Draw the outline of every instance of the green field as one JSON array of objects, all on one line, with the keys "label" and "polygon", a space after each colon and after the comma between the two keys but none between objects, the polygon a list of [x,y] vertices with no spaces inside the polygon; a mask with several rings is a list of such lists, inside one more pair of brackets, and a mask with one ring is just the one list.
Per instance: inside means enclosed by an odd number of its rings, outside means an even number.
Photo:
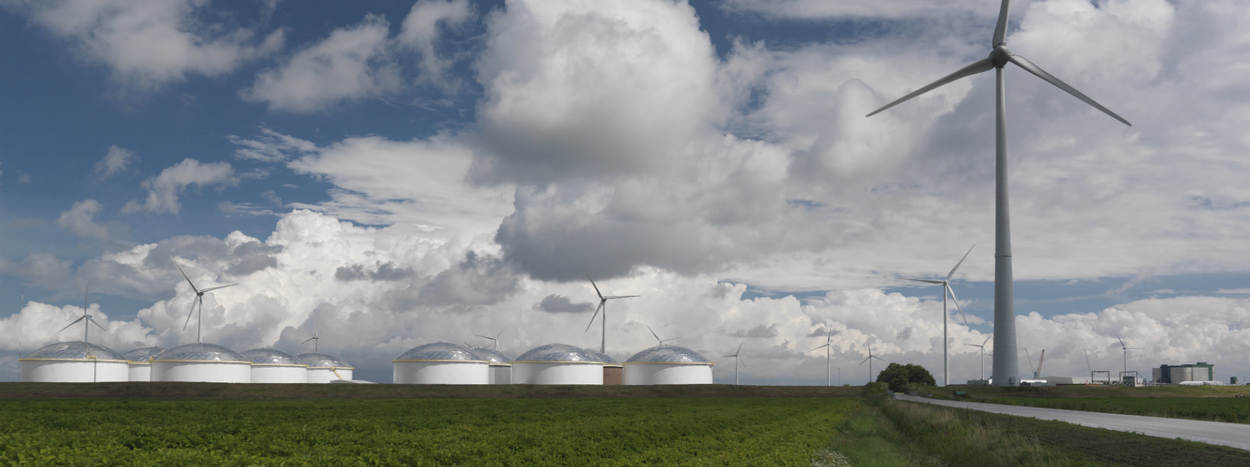
[{"label": "green field", "polygon": [[0,464],[133,465],[641,465],[1063,465],[1193,465],[1250,465],[1250,452],[1034,420],[931,407],[889,400],[881,387],[868,398],[862,388],[694,386],[676,387],[248,385],[175,383],[40,384],[3,383],[0,392]]},{"label": "green field", "polygon": [[927,391],[938,397],[953,398],[951,391],[966,391],[968,396],[962,400],[1052,408],[1217,421],[1237,423],[1250,423],[1250,386],[1165,386],[1134,388],[1119,386],[1063,386],[1024,388],[952,387],[944,390],[932,389]]}]

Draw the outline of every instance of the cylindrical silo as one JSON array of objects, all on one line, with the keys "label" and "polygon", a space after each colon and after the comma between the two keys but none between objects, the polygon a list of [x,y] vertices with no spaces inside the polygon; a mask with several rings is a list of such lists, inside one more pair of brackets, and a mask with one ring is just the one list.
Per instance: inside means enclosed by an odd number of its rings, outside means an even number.
[{"label": "cylindrical silo", "polygon": [[490,384],[490,371],[489,362],[469,348],[463,345],[444,342],[439,342],[414,347],[393,360],[393,383],[398,384]]},{"label": "cylindrical silo", "polygon": [[291,355],[276,349],[268,348],[249,349],[241,354],[244,359],[251,362],[251,383],[308,383],[308,365],[301,364]]},{"label": "cylindrical silo", "polygon": [[152,361],[152,381],[178,382],[250,383],[251,379],[251,363],[235,352],[222,346],[205,343],[197,343],[183,345],[169,349],[155,356]]},{"label": "cylindrical silo", "polygon": [[489,362],[490,372],[490,384],[511,384],[512,359],[504,354],[493,349],[481,347],[477,347],[472,349],[475,353],[484,358]]},{"label": "cylindrical silo", "polygon": [[308,366],[307,375],[308,383],[327,383],[337,380],[352,380],[354,367],[348,363],[334,356],[321,353],[304,353],[296,357],[298,362]]},{"label": "cylindrical silo", "polygon": [[165,350],[163,347],[156,346],[133,349],[122,354],[122,358],[128,362],[129,371],[129,381],[134,382],[151,382],[151,361],[154,356]]},{"label": "cylindrical silo", "polygon": [[664,345],[646,349],[634,355],[624,363],[624,384],[631,385],[694,384],[709,384],[713,383],[712,372],[712,363],[700,354],[685,347]]},{"label": "cylindrical silo", "polygon": [[513,361],[512,374],[512,384],[590,385],[603,385],[603,363],[600,359],[584,349],[564,344],[547,344],[526,352]]},{"label": "cylindrical silo", "polygon": [[108,348],[80,341],[55,343],[43,347],[20,358],[21,380],[28,382],[124,382],[129,380],[129,366],[125,360]]}]

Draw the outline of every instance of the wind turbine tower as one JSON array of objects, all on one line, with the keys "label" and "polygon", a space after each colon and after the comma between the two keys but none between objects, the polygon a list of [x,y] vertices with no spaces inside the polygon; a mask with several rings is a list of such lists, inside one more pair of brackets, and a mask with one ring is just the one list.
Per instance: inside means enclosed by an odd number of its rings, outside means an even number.
[{"label": "wind turbine tower", "polygon": [[599,299],[599,304],[586,328],[587,332],[597,316],[602,312],[603,316],[601,320],[601,346],[599,352],[606,355],[606,304],[609,300],[640,297],[640,295],[604,296],[593,280],[590,281]]},{"label": "wind turbine tower", "polygon": [[190,318],[195,312],[198,306],[199,313],[197,319],[197,343],[201,342],[202,320],[203,297],[207,293],[217,290],[237,285],[233,283],[229,284],[200,289],[192,282],[179,265],[175,264],[175,266],[186,280],[196,294],[196,296],[193,300],[183,328],[184,330],[189,323]]},{"label": "wind turbine tower", "polygon": [[301,342],[305,344],[311,341],[314,343],[314,353],[319,352],[318,346],[320,338],[316,329],[314,329],[313,336]]},{"label": "wind turbine tower", "polygon": [[825,344],[816,347],[808,351],[814,351],[823,348],[826,350],[826,387],[831,386],[831,339],[833,330],[826,322],[826,340]]},{"label": "wind turbine tower", "polygon": [[70,328],[79,322],[83,322],[84,328],[83,340],[82,341],[87,352],[89,353],[91,349],[85,347],[89,341],[89,324],[94,325],[103,330],[104,330],[103,326],[97,323],[94,318],[89,312],[88,305],[88,301],[89,289],[85,288],[84,293],[83,315],[79,317],[60,330],[58,333]]},{"label": "wind turbine tower", "polygon": [[725,355],[725,358],[734,358],[735,362],[735,385],[739,385],[739,370],[740,354],[742,347],[741,342],[737,350],[733,354]]},{"label": "wind turbine tower", "polygon": [[992,40],[992,50],[988,56],[902,97],[867,115],[869,117],[908,100],[956,80],[994,69],[996,73],[996,190],[995,243],[995,296],[993,366],[994,386],[1014,386],[1019,384],[1014,311],[1012,259],[1008,198],[1004,70],[1007,63],[1012,63],[1125,124],[1131,127],[1131,123],[1023,57],[1006,49],[1005,35],[1007,31],[1010,0],[1002,0]]},{"label": "wind turbine tower", "polygon": [[950,280],[975,246],[974,244],[949,272],[944,278],[939,280],[911,279],[908,280],[938,285],[943,286],[943,386],[949,385],[949,362],[947,328],[948,317],[947,304],[948,295],[954,303],[962,318],[966,327],[968,326],[966,316],[963,315],[952,287],[950,285]]},{"label": "wind turbine tower", "polygon": [[863,365],[864,363],[868,363],[868,382],[871,383],[872,379],[873,372],[872,361],[874,359],[884,361],[884,360],[872,354],[871,344],[867,345],[868,352],[868,356],[864,360],[860,362],[860,365]]},{"label": "wind turbine tower", "polygon": [[980,345],[974,344],[965,344],[965,345],[979,348],[980,352],[980,379],[983,383],[985,381],[984,368],[984,358],[985,346],[989,340],[993,336],[988,336]]}]

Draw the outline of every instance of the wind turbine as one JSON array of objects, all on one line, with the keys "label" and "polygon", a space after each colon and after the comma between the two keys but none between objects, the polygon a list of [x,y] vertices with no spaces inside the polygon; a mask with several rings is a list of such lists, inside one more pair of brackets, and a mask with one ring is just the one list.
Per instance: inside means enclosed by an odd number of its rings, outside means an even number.
[{"label": "wind turbine", "polygon": [[601,311],[603,315],[601,322],[601,342],[600,353],[606,354],[606,304],[609,300],[639,297],[640,295],[604,296],[598,288],[594,281],[590,280],[591,284],[600,300],[599,304],[586,328],[587,331]]},{"label": "wind turbine", "polygon": [[948,315],[947,306],[947,296],[951,298],[960,314],[966,327],[968,326],[966,318],[962,312],[953,289],[950,285],[950,280],[975,246],[975,243],[957,263],[944,278],[940,280],[907,279],[913,281],[939,285],[943,287],[943,380],[943,386],[949,385],[949,359],[948,352],[947,319]]},{"label": "wind turbine", "polygon": [[83,340],[85,351],[89,353],[88,340],[89,332],[89,328],[88,324],[94,324],[102,330],[106,329],[102,325],[98,324],[92,315],[90,315],[88,307],[88,297],[89,291],[85,287],[84,294],[83,315],[79,317],[60,330],[59,333],[73,326],[79,322],[83,322],[84,330]]},{"label": "wind turbine", "polygon": [[873,370],[872,369],[872,359],[880,360],[884,362],[884,360],[872,354],[871,344],[867,345],[868,352],[868,356],[858,364],[862,365],[868,362],[868,382],[871,383],[872,381]]},{"label": "wind turbine", "polygon": [[739,371],[740,354],[742,347],[741,342],[737,350],[732,354],[726,355],[723,357],[728,358],[732,357],[735,361],[735,385],[739,385]]},{"label": "wind turbine", "polygon": [[183,328],[185,330],[193,313],[194,313],[198,304],[199,314],[197,317],[197,343],[201,342],[202,318],[203,297],[206,293],[225,288],[237,285],[233,283],[229,284],[211,287],[203,289],[198,289],[176,262],[175,266],[190,285],[196,295],[192,302],[188,315]]},{"label": "wind turbine", "polygon": [[658,346],[663,346],[666,341],[673,341],[679,338],[673,337],[675,338],[661,339],[654,331],[654,330],[647,325],[644,324],[650,332],[654,338],[658,341]]},{"label": "wind turbine", "polygon": [[1007,31],[1010,0],[1002,0],[992,41],[992,50],[987,57],[964,67],[930,84],[908,94],[867,115],[869,117],[908,100],[956,80],[994,69],[996,70],[996,197],[995,298],[993,372],[995,386],[1014,386],[1019,384],[1012,277],[1012,254],[1010,240],[1008,194],[1005,104],[1005,91],[1003,77],[1003,69],[1008,63],[1012,63],[1125,124],[1131,127],[1131,123],[1023,57],[1009,51],[1006,47],[1005,35]]},{"label": "wind turbine", "polygon": [[500,330],[494,337],[478,334],[473,334],[477,337],[492,341],[493,349],[494,351],[498,352],[498,339],[504,330]]},{"label": "wind turbine", "polygon": [[808,351],[814,351],[822,348],[826,349],[826,385],[827,387],[831,385],[831,348],[832,350],[831,339],[833,330],[826,322],[826,328],[827,332],[826,337],[826,343],[820,346],[814,348]]},{"label": "wind turbine", "polygon": [[302,342],[303,343],[314,342],[314,353],[319,352],[319,342],[320,338],[316,329],[314,329],[313,336],[309,338]]},{"label": "wind turbine", "polygon": [[1127,347],[1121,337],[1117,337],[1117,339],[1122,348],[1123,353],[1124,365],[1124,369],[1121,375],[1122,380],[1125,374],[1127,374],[1127,352],[1130,350],[1140,350],[1140,348]]},{"label": "wind turbine", "polygon": [[18,310],[15,316],[17,316],[17,331],[18,351],[18,355],[19,361],[22,356],[23,345],[22,344],[22,326],[23,322],[21,314],[21,311],[24,304],[24,294],[19,296],[19,305]]},{"label": "wind turbine", "polygon": [[980,345],[974,344],[966,344],[964,345],[980,348],[981,374],[980,378],[982,382],[985,382],[984,371],[984,356],[985,346],[989,340],[993,336],[988,336]]}]

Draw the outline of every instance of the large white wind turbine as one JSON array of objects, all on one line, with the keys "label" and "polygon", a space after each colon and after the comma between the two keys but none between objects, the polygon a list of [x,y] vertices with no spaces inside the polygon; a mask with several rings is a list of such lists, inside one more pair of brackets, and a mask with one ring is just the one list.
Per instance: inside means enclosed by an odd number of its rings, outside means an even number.
[{"label": "large white wind turbine", "polygon": [[83,322],[84,329],[83,342],[85,346],[88,342],[89,330],[89,324],[97,326],[104,331],[104,327],[96,322],[93,316],[89,313],[88,304],[88,299],[89,291],[85,288],[84,292],[83,315],[79,317],[60,330],[58,333],[62,332],[80,322]]},{"label": "large white wind turbine", "polygon": [[1009,63],[1013,63],[1034,75],[1127,125],[1131,123],[1023,57],[1009,51],[1004,45],[1008,22],[1009,0],[1002,0],[992,41],[992,50],[987,57],[964,67],[930,84],[908,94],[867,115],[869,117],[929,91],[959,79],[995,69],[996,73],[996,201],[995,296],[993,370],[995,386],[1014,386],[1019,384],[1012,277],[1012,259],[1008,202],[1005,105],[1005,93],[1002,69]]},{"label": "large white wind turbine", "polygon": [[833,330],[826,322],[826,343],[820,346],[814,348],[808,351],[814,351],[823,348],[826,350],[826,387],[831,386],[831,348],[832,350],[831,339]]},{"label": "large white wind turbine", "polygon": [[316,329],[314,327],[314,332],[312,336],[301,343],[306,343],[310,342],[310,341],[314,343],[314,353],[319,353],[319,342],[320,338]]},{"label": "large white wind turbine", "polygon": [[985,381],[984,370],[984,356],[985,346],[989,340],[993,336],[988,336],[980,345],[974,344],[965,344],[965,345],[979,348],[980,350],[981,375],[980,377],[981,381]]},{"label": "large white wind turbine", "polygon": [[723,357],[727,358],[733,357],[735,361],[735,385],[739,385],[739,373],[740,353],[742,349],[742,345],[741,342],[737,350],[732,354],[728,354]]},{"label": "large white wind turbine", "polygon": [[485,335],[479,334],[473,334],[477,337],[482,338],[488,340],[492,342],[493,350],[498,352],[498,342],[499,338],[503,332],[503,330],[501,330],[493,337]]},{"label": "large white wind turbine", "polygon": [[868,382],[871,383],[873,374],[872,359],[880,360],[884,362],[885,360],[873,355],[870,343],[867,346],[868,352],[868,356],[858,364],[862,365],[868,362]]},{"label": "large white wind turbine", "polygon": [[947,303],[948,295],[954,303],[957,311],[960,313],[966,327],[968,326],[966,318],[962,312],[953,289],[950,285],[950,281],[957,270],[966,259],[975,246],[974,244],[948,273],[945,278],[940,280],[908,279],[908,280],[938,285],[943,286],[943,385],[949,385],[949,363],[948,348],[947,325],[948,318]]},{"label": "large white wind turbine", "polygon": [[176,262],[175,266],[190,285],[197,296],[193,300],[186,320],[183,329],[188,325],[191,317],[195,312],[198,304],[199,313],[197,317],[197,343],[201,342],[202,318],[203,297],[206,293],[225,288],[237,285],[233,283],[229,284],[200,289],[194,284]]},{"label": "large white wind turbine", "polygon": [[609,300],[639,297],[639,295],[604,296],[598,288],[594,281],[590,280],[591,284],[600,300],[595,312],[585,330],[587,331],[601,311],[603,315],[601,322],[601,346],[599,352],[606,355],[606,304]]}]

